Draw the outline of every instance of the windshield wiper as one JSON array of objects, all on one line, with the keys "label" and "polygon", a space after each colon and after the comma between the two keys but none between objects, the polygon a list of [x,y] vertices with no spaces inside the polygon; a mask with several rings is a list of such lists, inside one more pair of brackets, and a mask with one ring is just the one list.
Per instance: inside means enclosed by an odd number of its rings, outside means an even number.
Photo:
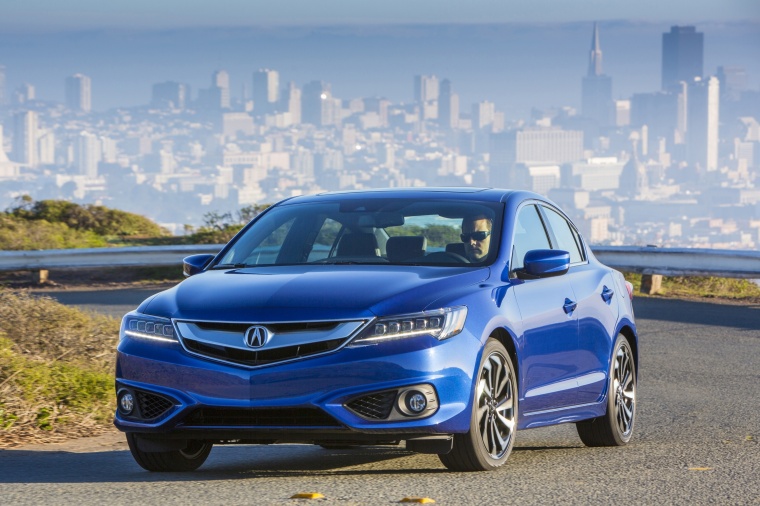
[{"label": "windshield wiper", "polygon": [[211,270],[231,269],[236,268],[243,268],[248,267],[248,265],[244,263],[233,263],[235,264],[229,263],[231,264],[219,264],[212,267],[211,266]]}]

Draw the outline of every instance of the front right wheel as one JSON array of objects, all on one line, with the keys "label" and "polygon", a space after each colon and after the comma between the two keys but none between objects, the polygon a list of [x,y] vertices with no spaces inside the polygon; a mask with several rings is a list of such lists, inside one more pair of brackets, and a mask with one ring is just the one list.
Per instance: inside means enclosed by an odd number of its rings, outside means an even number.
[{"label": "front right wheel", "polygon": [[630,345],[624,336],[618,335],[615,344],[608,377],[607,408],[605,415],[576,423],[576,428],[581,439],[586,446],[621,446],[627,444],[632,437],[636,411],[636,368]]},{"label": "front right wheel", "polygon": [[514,365],[503,345],[495,339],[491,338],[486,343],[479,366],[471,417],[470,429],[466,434],[454,434],[453,449],[449,453],[439,455],[440,460],[448,469],[456,471],[478,471],[491,470],[499,467],[505,463],[513,447],[517,421],[517,386]]}]

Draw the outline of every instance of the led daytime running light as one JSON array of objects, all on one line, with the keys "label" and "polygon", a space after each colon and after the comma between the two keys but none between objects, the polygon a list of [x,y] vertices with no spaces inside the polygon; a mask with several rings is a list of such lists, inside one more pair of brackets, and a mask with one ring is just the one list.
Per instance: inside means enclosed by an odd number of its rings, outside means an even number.
[{"label": "led daytime running light", "polygon": [[449,308],[415,314],[381,318],[367,328],[364,333],[354,340],[352,344],[361,344],[424,335],[430,335],[440,340],[446,339],[459,333],[463,328],[467,313],[467,307],[461,307]]},{"label": "led daytime running light", "polygon": [[137,316],[128,316],[124,319],[123,332],[126,336],[170,342],[177,342],[173,326],[170,321],[165,320],[141,318]]}]

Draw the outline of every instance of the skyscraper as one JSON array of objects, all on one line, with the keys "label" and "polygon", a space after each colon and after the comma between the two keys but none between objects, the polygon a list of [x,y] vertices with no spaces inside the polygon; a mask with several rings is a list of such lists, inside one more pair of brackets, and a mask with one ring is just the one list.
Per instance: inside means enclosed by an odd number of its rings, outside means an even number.
[{"label": "skyscraper", "polygon": [[603,74],[602,65],[602,53],[600,45],[598,27],[595,22],[593,32],[587,73],[582,82],[582,114],[593,121],[599,126],[607,126],[611,124],[613,116],[614,104],[612,97],[612,85],[611,78]]},{"label": "skyscraper", "polygon": [[229,109],[231,104],[230,93],[230,83],[229,74],[224,70],[218,70],[212,76],[212,87],[217,87],[220,91],[220,107],[223,109]]},{"label": "skyscraper", "polygon": [[100,142],[97,136],[83,130],[78,137],[75,149],[76,157],[76,164],[80,174],[95,179],[98,175],[98,165],[101,153]]},{"label": "skyscraper", "polygon": [[13,159],[17,162],[34,168],[37,164],[37,140],[38,120],[37,113],[33,111],[25,111],[14,114],[14,121]]},{"label": "skyscraper", "polygon": [[301,103],[301,122],[321,126],[329,123],[328,119],[328,115],[330,107],[328,103],[332,100],[330,84],[320,81],[312,81],[303,86],[302,90]]},{"label": "skyscraper", "polygon": [[686,134],[688,159],[689,163],[704,170],[711,171],[718,169],[719,121],[720,82],[717,77],[712,77],[705,79],[695,79],[689,86],[688,97],[687,130]]},{"label": "skyscraper", "polygon": [[5,105],[7,100],[6,95],[6,87],[5,66],[0,64],[0,106]]},{"label": "skyscraper", "polygon": [[422,119],[438,119],[439,84],[438,78],[434,75],[429,76],[425,75],[417,75],[414,79],[414,97],[415,101],[419,106]]},{"label": "skyscraper", "polygon": [[444,79],[440,84],[438,119],[442,128],[447,129],[455,128],[458,126],[459,112],[459,98],[457,94],[453,92],[451,83],[448,79]]},{"label": "skyscraper", "polygon": [[672,26],[670,33],[664,33],[662,39],[662,90],[668,90],[681,81],[689,83],[693,81],[695,77],[703,77],[703,54],[704,34],[696,31],[695,26]]},{"label": "skyscraper", "polygon": [[190,94],[188,85],[170,81],[161,83],[154,84],[152,88],[152,98],[151,103],[152,107],[177,109],[181,110],[185,108],[188,99]]},{"label": "skyscraper", "polygon": [[275,111],[279,97],[279,74],[277,71],[268,69],[259,69],[253,73],[253,85],[252,96],[254,103],[254,110],[255,114],[267,114]]},{"label": "skyscraper", "polygon": [[80,74],[76,74],[66,78],[65,84],[66,104],[69,109],[76,111],[87,113],[91,111],[91,81],[90,77]]}]

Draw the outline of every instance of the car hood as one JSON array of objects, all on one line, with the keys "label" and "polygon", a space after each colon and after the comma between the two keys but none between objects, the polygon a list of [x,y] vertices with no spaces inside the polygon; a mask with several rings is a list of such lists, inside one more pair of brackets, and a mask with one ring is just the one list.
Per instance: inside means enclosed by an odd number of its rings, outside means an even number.
[{"label": "car hood", "polygon": [[353,318],[363,318],[421,311],[434,302],[445,304],[447,300],[465,293],[490,276],[488,268],[393,266],[287,266],[208,271],[187,279],[175,287],[145,301],[138,311],[157,316],[188,319],[226,321],[276,321]]}]

